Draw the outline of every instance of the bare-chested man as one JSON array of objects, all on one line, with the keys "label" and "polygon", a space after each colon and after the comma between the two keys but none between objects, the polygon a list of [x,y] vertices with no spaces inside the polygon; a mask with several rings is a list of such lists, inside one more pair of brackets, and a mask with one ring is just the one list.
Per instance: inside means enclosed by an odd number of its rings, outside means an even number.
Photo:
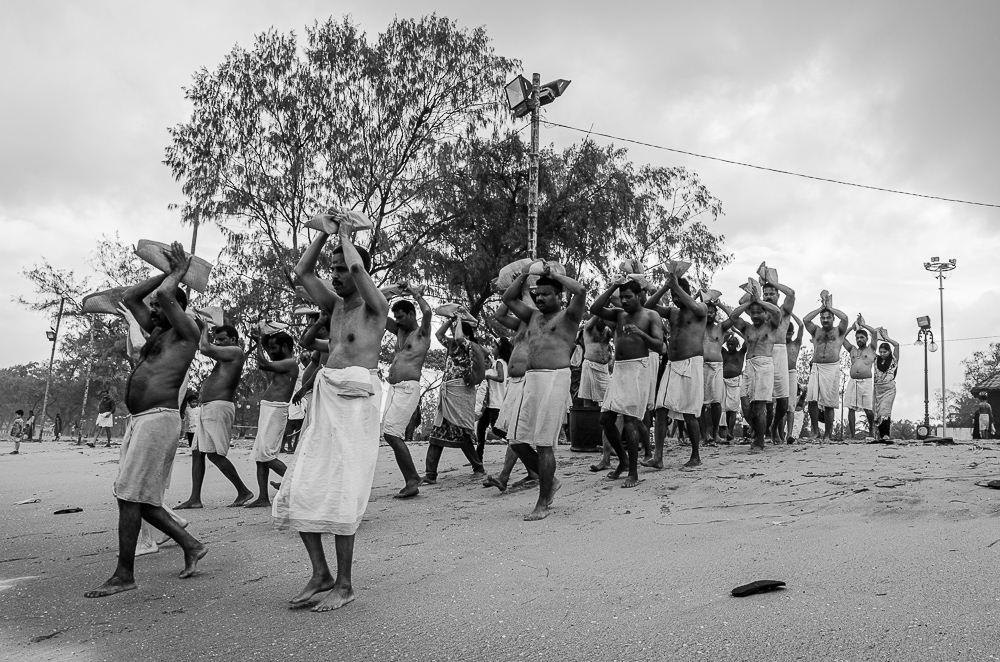
[{"label": "bare-chested man", "polygon": [[583,330],[584,352],[578,396],[582,401],[583,406],[587,407],[600,406],[605,397],[610,379],[609,365],[611,358],[611,349],[610,342],[613,335],[612,331],[601,317],[594,314],[586,323]]},{"label": "bare-chested man", "polygon": [[295,342],[286,332],[282,331],[262,338],[257,348],[256,357],[259,370],[270,373],[270,382],[261,397],[258,425],[253,450],[259,494],[258,498],[245,507],[269,507],[268,488],[268,477],[272,470],[279,476],[284,476],[287,467],[278,457],[288,419],[288,413],[299,371],[299,363],[295,354]]},{"label": "bare-chested man", "polygon": [[[813,338],[814,352],[807,393],[812,435],[818,437],[819,423],[819,407],[824,406],[825,440],[832,441],[835,408],[839,406],[840,373],[840,354],[843,342],[848,332],[848,317],[842,312],[824,305],[803,317],[803,325]],[[818,314],[820,319],[819,328],[812,321]],[[841,320],[835,328],[833,323],[835,316]]]},{"label": "bare-chested man", "polygon": [[202,328],[199,346],[201,353],[217,362],[201,388],[200,395],[201,405],[192,450],[192,489],[189,499],[175,507],[175,509],[203,508],[201,496],[206,467],[206,456],[237,489],[236,499],[228,507],[242,507],[253,499],[254,495],[244,484],[235,467],[228,458],[235,415],[235,397],[247,355],[239,345],[238,332],[230,325],[217,326],[214,331],[214,339],[210,341],[208,325],[198,322]]},{"label": "bare-chested man", "polygon": [[845,386],[844,402],[848,409],[848,426],[851,439],[855,437],[856,424],[855,412],[859,410],[864,412],[868,421],[869,437],[872,441],[876,438],[872,370],[878,356],[875,347],[877,336],[875,330],[866,324],[863,316],[859,314],[853,326],[857,346],[853,346],[846,335],[843,341],[843,347],[849,351],[851,359],[850,379]]},{"label": "bare-chested man", "polygon": [[722,350],[723,341],[726,331],[732,326],[727,316],[721,323],[717,319],[720,302],[713,300],[704,302],[707,310],[705,335],[703,344],[704,358],[704,394],[701,432],[707,446],[720,443],[719,432],[725,395],[724,364]]},{"label": "bare-chested man", "polygon": [[[766,404],[772,401],[774,384],[774,344],[776,335],[782,316],[782,310],[775,305],[765,300],[758,300],[751,295],[751,300],[734,309],[729,317],[733,325],[744,337],[747,347],[747,359],[745,363],[741,395],[750,401],[748,422],[754,428],[755,436],[750,452],[760,452],[764,450],[764,438],[766,426]],[[751,322],[748,323],[740,317],[744,312],[748,312]]]},{"label": "bare-chested man", "polygon": [[[698,419],[702,411],[705,391],[704,382],[704,341],[707,323],[708,307],[691,296],[691,289],[687,280],[668,272],[665,284],[654,293],[646,303],[646,307],[655,310],[662,317],[669,320],[670,332],[669,364],[661,381],[656,403],[658,417],[661,410],[676,419],[682,416],[692,449],[690,458],[684,467],[700,466],[700,427]],[[643,465],[662,469],[663,439],[658,437],[653,459]],[[662,306],[658,303],[669,289],[674,302],[674,306]]]},{"label": "bare-chested man", "polygon": [[[524,517],[527,522],[547,518],[555,492],[561,485],[555,477],[555,451],[562,425],[571,403],[570,385],[571,381],[570,361],[574,350],[576,337],[586,304],[585,288],[573,278],[557,273],[547,264],[534,289],[534,309],[521,300],[522,287],[531,265],[526,263],[521,273],[505,291],[501,299],[519,319],[527,324],[528,366],[516,419],[512,414],[508,434],[514,442],[512,446],[527,468],[539,474],[539,496],[534,510]],[[562,296],[564,289],[569,291],[571,298],[567,306],[563,307]]]},{"label": "bare-chested man", "polygon": [[[512,426],[511,415],[517,413],[523,393],[524,378],[528,365],[528,345],[525,341],[528,325],[509,313],[507,306],[501,303],[494,315],[494,319],[503,326],[515,332],[511,339],[512,349],[508,365],[508,379],[503,401],[493,430],[496,435],[509,441],[502,470],[496,477],[489,474],[483,483],[483,487],[495,487],[502,492],[506,492],[510,476],[516,463],[519,458],[513,447],[516,442],[509,438],[508,431]],[[528,469],[528,477],[516,482],[512,487],[520,487],[539,479],[535,471]],[[530,294],[522,294],[522,301],[526,298],[530,300]],[[525,300],[525,304],[533,307],[533,303]]]},{"label": "bare-chested man", "polygon": [[[794,325],[789,325],[786,334],[786,350],[789,370],[788,374],[790,395],[790,401],[789,410],[786,416],[787,421],[786,428],[786,440],[791,444],[794,440],[794,435],[796,416],[804,417],[802,412],[797,413],[797,408],[792,405],[792,398],[798,400],[798,376],[797,367],[803,336],[804,326],[801,320],[793,314]],[[781,421],[775,421],[775,426],[780,425]]]},{"label": "bare-chested man", "polygon": [[405,482],[404,486],[394,498],[409,498],[418,495],[421,477],[415,466],[409,450],[405,442],[406,430],[412,416],[420,404],[420,380],[423,364],[430,345],[430,328],[433,314],[429,305],[419,292],[415,292],[404,282],[400,288],[415,298],[421,312],[421,321],[417,322],[416,309],[410,301],[400,300],[391,306],[392,318],[387,320],[386,331],[396,336],[396,352],[389,370],[388,381],[390,388],[382,421],[383,436],[392,449],[397,463]]},{"label": "bare-chested man", "polygon": [[795,292],[790,288],[778,282],[763,281],[762,286],[762,297],[765,302],[778,306],[779,291],[785,297],[780,306],[781,318],[774,336],[775,340],[772,352],[772,359],[774,368],[772,400],[767,403],[768,421],[773,421],[769,431],[775,444],[784,442],[785,435],[784,418],[789,409],[789,397],[795,393],[791,393],[788,379],[789,369],[786,339],[795,302]]},{"label": "bare-chested man", "polygon": [[[388,302],[370,277],[370,257],[351,242],[351,223],[346,215],[339,216],[339,247],[332,252],[332,289],[315,274],[317,261],[329,235],[321,232],[303,254],[294,271],[312,298],[324,310],[331,311],[328,361],[316,374],[310,417],[300,436],[299,460],[289,469],[276,496],[272,513],[277,529],[298,530],[312,565],[312,576],[302,591],[291,600],[294,607],[307,604],[318,592],[330,592],[313,610],[326,611],[342,607],[355,599],[351,577],[355,536],[369,501],[378,453],[380,426],[381,384],[376,371],[389,308]],[[336,579],[330,573],[322,541],[322,534],[334,534],[337,563]]]},{"label": "bare-chested man", "polygon": [[[124,292],[125,304],[140,326],[150,335],[130,376],[126,388],[125,403],[130,414],[120,452],[119,472],[114,489],[119,509],[119,551],[117,567],[112,577],[95,590],[86,593],[85,597],[103,597],[136,588],[133,572],[136,547],[142,520],[148,522],[175,540],[184,551],[185,566],[179,577],[183,579],[195,574],[198,561],[207,553],[207,548],[182,528],[161,506],[175,454],[181,425],[179,409],[180,390],[198,346],[199,334],[197,324],[185,314],[186,296],[178,287],[190,263],[179,243],[174,242],[166,254],[170,270],[168,274],[156,276]],[[143,301],[150,293],[154,295],[148,306]]]},{"label": "bare-chested man", "polygon": [[723,359],[723,375],[725,386],[725,394],[723,402],[723,408],[726,418],[727,433],[726,442],[733,442],[737,415],[742,410],[741,399],[741,385],[747,348],[746,343],[740,344],[740,340],[737,334],[731,332],[726,338],[725,345],[721,351]]},{"label": "bare-chested man", "polygon": [[[658,352],[662,346],[662,325],[657,315],[643,307],[640,300],[641,285],[633,280],[624,279],[613,282],[591,305],[590,313],[615,325],[615,365],[602,406],[600,421],[606,439],[617,455],[619,464],[607,477],[615,480],[628,471],[622,487],[635,487],[639,482],[638,476],[639,448],[642,435],[648,436],[648,431],[642,421],[647,411],[650,378],[649,351]],[[617,290],[622,308],[609,306],[612,296]],[[620,433],[616,422],[620,414],[625,421]]]}]

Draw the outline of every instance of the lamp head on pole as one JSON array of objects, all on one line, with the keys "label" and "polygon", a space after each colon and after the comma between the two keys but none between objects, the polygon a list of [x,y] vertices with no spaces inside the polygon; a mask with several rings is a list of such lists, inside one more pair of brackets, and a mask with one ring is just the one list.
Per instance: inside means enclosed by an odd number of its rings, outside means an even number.
[{"label": "lamp head on pole", "polygon": [[531,113],[530,102],[532,87],[531,83],[520,74],[518,77],[508,83],[505,87],[505,91],[509,107],[516,119]]},{"label": "lamp head on pole", "polygon": [[51,342],[55,342],[56,338],[56,332],[51,328],[45,332],[47,339]]},{"label": "lamp head on pole", "polygon": [[570,80],[560,79],[556,79],[539,87],[539,105],[546,105],[552,102],[563,93],[571,82]]},{"label": "lamp head on pole", "polygon": [[920,329],[931,329],[931,321],[929,316],[919,316],[916,320]]}]

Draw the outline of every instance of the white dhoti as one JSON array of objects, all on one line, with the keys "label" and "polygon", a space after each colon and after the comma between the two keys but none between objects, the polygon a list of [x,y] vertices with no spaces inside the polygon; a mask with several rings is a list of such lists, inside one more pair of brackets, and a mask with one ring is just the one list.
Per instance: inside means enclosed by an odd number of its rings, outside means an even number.
[{"label": "white dhoti", "polygon": [[747,397],[750,402],[769,402],[773,399],[774,377],[774,364],[771,356],[758,356],[746,359],[743,375],[744,379],[741,386],[741,397]]},{"label": "white dhoti", "polygon": [[807,390],[807,402],[816,402],[823,408],[836,408],[840,405],[839,396],[839,390],[841,374],[839,361],[838,363],[813,363],[810,370],[810,375]]},{"label": "white dhoti", "polygon": [[724,378],[725,389],[725,393],[723,401],[723,412],[735,412],[739,413],[741,410],[740,396],[741,398],[741,376]]},{"label": "white dhoti", "polygon": [[508,380],[503,403],[502,403],[498,417],[494,427],[499,430],[508,434],[507,438],[509,442],[513,440],[510,435],[510,430],[519,415],[521,405],[524,386],[524,376],[516,377],[511,376]]},{"label": "white dhoti", "polygon": [[601,406],[601,411],[610,411],[640,419],[644,417],[647,408],[649,387],[649,357],[620,360],[616,361],[606,394]]},{"label": "white dhoti", "polygon": [[704,396],[704,364],[703,357],[697,356],[685,360],[669,362],[661,382],[656,402],[656,408],[664,408],[670,411],[672,417],[676,414],[685,414],[700,415],[703,406]]},{"label": "white dhoti", "polygon": [[390,384],[384,413],[382,419],[382,434],[404,439],[410,421],[420,402],[420,385],[418,380],[407,380],[394,384]]},{"label": "white dhoti", "polygon": [[155,408],[128,417],[119,457],[119,471],[112,490],[117,498],[124,501],[160,506],[169,482],[181,427],[181,419],[178,409]]},{"label": "white dhoti", "polygon": [[873,410],[873,382],[872,378],[857,379],[850,378],[845,386],[844,403],[847,408],[853,410]]},{"label": "white dhoti", "polygon": [[232,427],[235,416],[235,403],[228,401],[216,400],[201,404],[195,435],[195,448],[202,453],[213,453],[226,457],[230,448]]},{"label": "white dhoti", "polygon": [[513,426],[509,435],[519,443],[530,444],[537,447],[556,447],[571,401],[570,385],[571,381],[570,367],[551,370],[537,370],[529,369],[525,374],[523,392],[517,418],[512,420]]},{"label": "white dhoti", "polygon": [[725,396],[726,383],[723,377],[723,362],[707,361],[704,364],[704,391],[703,404],[722,403]]},{"label": "white dhoti", "polygon": [[773,384],[772,399],[785,398],[790,396],[789,390],[790,388],[788,371],[789,371],[787,351],[786,343],[774,343],[772,354],[773,372]]},{"label": "white dhoti", "polygon": [[100,428],[109,428],[113,427],[113,414],[110,412],[104,412],[98,414],[96,426]]},{"label": "white dhoti", "polygon": [[657,382],[659,375],[659,370],[661,358],[659,354],[654,352],[649,352],[649,362],[648,366],[649,376],[649,389],[647,397],[647,410],[651,410],[655,409],[657,401]]},{"label": "white dhoti", "polygon": [[604,400],[610,381],[610,373],[607,365],[584,359],[581,365],[581,375],[580,384],[577,396],[582,399],[600,403]]},{"label": "white dhoti", "polygon": [[266,463],[277,458],[281,445],[288,417],[289,403],[261,400],[257,430],[253,448],[253,458],[255,462]]},{"label": "white dhoti", "polygon": [[359,527],[368,504],[378,455],[380,423],[381,383],[374,371],[358,366],[344,368],[321,368],[316,376],[311,405],[309,425],[303,429],[293,465],[288,468],[272,507],[273,522],[278,529],[352,536]]}]

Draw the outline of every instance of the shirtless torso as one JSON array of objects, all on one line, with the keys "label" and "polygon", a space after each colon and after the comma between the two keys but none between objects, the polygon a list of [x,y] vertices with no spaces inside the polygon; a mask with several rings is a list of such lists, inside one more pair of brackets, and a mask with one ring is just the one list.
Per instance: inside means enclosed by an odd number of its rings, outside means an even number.
[{"label": "shirtless torso", "polygon": [[[677,362],[704,355],[708,309],[705,304],[695,300],[681,286],[679,282],[673,274],[669,274],[666,283],[652,295],[646,303],[646,307],[657,311],[661,316],[669,321],[670,337],[668,354],[671,362]],[[669,288],[676,304],[672,306],[660,306],[659,301]]]},{"label": "shirtless torso", "polygon": [[723,362],[723,378],[728,379],[741,376],[743,372],[745,358],[747,353],[746,344],[737,349],[731,351],[728,346],[724,346],[721,351]]},{"label": "shirtless torso", "polygon": [[267,340],[269,360],[262,356],[262,350],[258,350],[258,364],[261,370],[267,374],[269,382],[267,387],[260,399],[272,402],[289,402],[294,394],[294,390],[299,371],[299,363],[294,354],[294,347],[288,345],[278,346],[273,338]]},{"label": "shirtless torso", "polygon": [[387,378],[388,384],[397,384],[404,381],[419,381],[425,359],[431,343],[430,329],[432,313],[423,296],[416,296],[422,315],[421,321],[418,325],[412,315],[394,313],[397,319],[387,319],[386,330],[396,335],[396,350]]},{"label": "shirtless torso", "polygon": [[597,318],[592,325],[589,321],[584,331],[583,337],[584,341],[584,359],[600,364],[608,364],[611,358],[611,353],[610,340],[613,335],[601,318]]},{"label": "shirtless torso", "polygon": [[[734,327],[744,335],[747,358],[753,358],[761,356],[772,357],[775,340],[782,313],[778,307],[766,301],[753,301],[742,305],[733,311],[730,317]],[[752,322],[748,323],[739,316],[746,310]]]},{"label": "shirtless torso", "polygon": [[203,330],[200,346],[202,353],[216,361],[215,365],[203,384],[201,390],[200,400],[202,404],[214,401],[234,402],[236,392],[241,378],[246,356],[242,349],[238,346],[236,338],[230,337],[227,332],[217,331],[214,343],[209,343],[207,336],[207,326]]},{"label": "shirtless torso", "polygon": [[[803,324],[812,337],[814,345],[813,362],[819,364],[828,364],[839,363],[841,349],[848,330],[848,323],[847,316],[839,310],[826,308],[820,308],[806,315],[803,319]],[[818,326],[811,321],[819,314],[821,324]],[[833,326],[833,321],[836,316],[841,321],[837,326]]]}]

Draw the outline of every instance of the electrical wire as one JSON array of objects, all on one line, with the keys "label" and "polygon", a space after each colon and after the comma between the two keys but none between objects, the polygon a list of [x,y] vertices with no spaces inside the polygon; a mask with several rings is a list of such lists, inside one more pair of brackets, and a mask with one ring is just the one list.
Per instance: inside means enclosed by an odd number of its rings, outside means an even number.
[{"label": "electrical wire", "polygon": [[1000,208],[1000,204],[978,202],[910,192],[822,177],[758,165],[667,147],[633,139],[625,138],[544,120],[541,121],[547,126],[562,128],[590,135],[595,135],[614,140],[686,155],[775,173],[859,188],[928,199],[993,208]]}]

